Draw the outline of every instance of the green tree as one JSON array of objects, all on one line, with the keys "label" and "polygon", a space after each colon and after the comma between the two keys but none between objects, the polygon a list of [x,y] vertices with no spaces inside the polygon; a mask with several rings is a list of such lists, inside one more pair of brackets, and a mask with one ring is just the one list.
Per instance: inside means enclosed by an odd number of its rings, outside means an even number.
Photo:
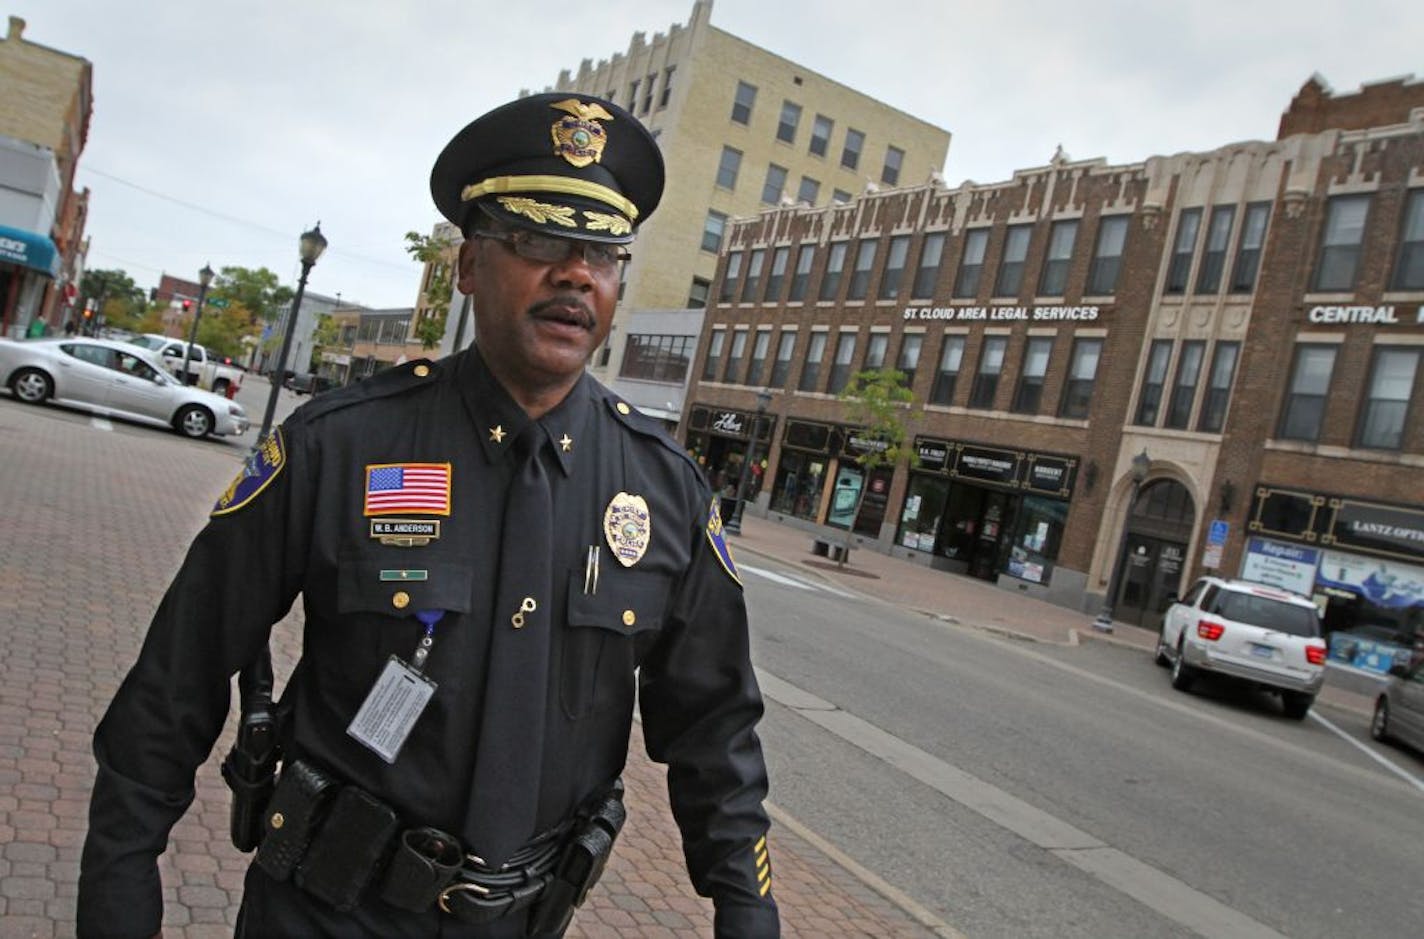
[{"label": "green tree", "polygon": [[250,325],[275,322],[290,303],[295,293],[292,289],[281,284],[277,275],[265,267],[254,269],[237,266],[225,266],[209,292],[210,298],[228,301],[229,305],[239,304],[247,311]]},{"label": "green tree", "polygon": [[318,317],[313,336],[311,363],[308,370],[315,374],[319,369],[320,355],[324,349],[337,347],[340,340],[340,326],[337,320],[330,314],[322,313]]},{"label": "green tree", "polygon": [[430,265],[429,278],[422,296],[422,309],[417,311],[417,321],[412,331],[413,335],[420,340],[424,349],[435,348],[443,338],[453,286],[453,271],[448,256],[452,241],[433,235],[425,236],[411,230],[405,234],[406,250],[414,260]]},{"label": "green tree", "polygon": [[[853,433],[861,445],[858,463],[868,480],[879,468],[895,466],[904,455],[911,468],[918,463],[918,457],[907,443],[909,436],[907,423],[919,414],[910,405],[914,394],[905,384],[905,374],[891,367],[856,372],[838,396],[845,403],[847,416],[857,428]],[[859,515],[867,487],[862,485],[846,534],[845,549],[839,562],[842,567],[848,558],[854,534],[854,521]]]},{"label": "green tree", "polygon": [[93,269],[85,272],[78,287],[82,307],[91,299],[95,301],[94,305],[104,317],[114,316],[121,320],[142,315],[145,307],[145,293],[124,270],[113,270]]}]

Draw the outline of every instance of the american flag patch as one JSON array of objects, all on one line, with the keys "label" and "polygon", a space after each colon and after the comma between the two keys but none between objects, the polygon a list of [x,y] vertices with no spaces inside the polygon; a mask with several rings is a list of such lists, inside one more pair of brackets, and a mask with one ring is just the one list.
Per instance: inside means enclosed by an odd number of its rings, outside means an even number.
[{"label": "american flag patch", "polygon": [[367,465],[364,510],[366,516],[410,513],[450,515],[450,495],[451,463],[398,463],[398,464]]}]

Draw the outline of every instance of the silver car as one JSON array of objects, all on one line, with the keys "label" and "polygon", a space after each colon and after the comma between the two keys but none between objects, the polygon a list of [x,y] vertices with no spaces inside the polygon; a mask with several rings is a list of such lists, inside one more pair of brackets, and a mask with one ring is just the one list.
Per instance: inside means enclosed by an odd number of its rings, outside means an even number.
[{"label": "silver car", "polygon": [[170,427],[190,438],[244,433],[251,424],[242,406],[222,396],[181,384],[166,372],[150,352],[131,344],[96,338],[61,337],[18,341],[0,339],[0,381],[18,400],[36,405],[48,400],[101,414]]},{"label": "silver car", "polygon": [[1286,591],[1249,582],[1204,576],[1166,612],[1157,646],[1156,663],[1172,668],[1172,687],[1187,692],[1199,672],[1212,672],[1254,684],[1280,696],[1286,716],[1303,720],[1325,680],[1326,645],[1321,636],[1319,611],[1309,599]]},{"label": "silver car", "polygon": [[1377,698],[1370,730],[1373,738],[1382,742],[1394,740],[1424,751],[1424,658],[1416,656],[1412,663],[1395,665],[1390,671],[1390,678]]}]

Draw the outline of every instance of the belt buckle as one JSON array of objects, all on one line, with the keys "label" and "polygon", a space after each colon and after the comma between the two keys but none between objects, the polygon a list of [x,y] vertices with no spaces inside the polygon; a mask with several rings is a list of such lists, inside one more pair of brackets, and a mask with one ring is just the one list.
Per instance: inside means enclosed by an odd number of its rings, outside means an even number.
[{"label": "belt buckle", "polygon": [[454,911],[449,908],[448,901],[451,896],[460,892],[472,892],[482,896],[490,896],[490,889],[474,883],[464,882],[451,885],[443,889],[438,895],[437,901],[440,909],[447,914],[454,915]]}]

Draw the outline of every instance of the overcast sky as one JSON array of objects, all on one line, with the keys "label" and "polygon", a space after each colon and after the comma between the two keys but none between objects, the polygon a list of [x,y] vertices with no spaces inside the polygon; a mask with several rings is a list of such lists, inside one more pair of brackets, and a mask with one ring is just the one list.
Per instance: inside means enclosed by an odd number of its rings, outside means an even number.
[{"label": "overcast sky", "polygon": [[[92,61],[95,111],[76,184],[92,189],[90,267],[125,269],[143,287],[155,285],[162,270],[192,279],[203,264],[272,268],[290,285],[297,278],[297,236],[319,219],[331,245],[309,278],[309,290],[377,307],[411,306],[420,269],[402,250],[406,230],[428,231],[438,219],[427,189],[429,166],[447,139],[470,119],[526,89],[543,90],[563,69],[625,51],[633,31],[660,32],[688,20],[693,0],[601,0],[595,3],[488,2],[484,0],[244,0],[8,0],[5,9],[28,20],[25,38]],[[1424,5],[1415,0],[1213,0],[1168,4],[1135,0],[1082,0],[1072,3],[877,0],[870,2],[715,0],[713,25],[952,132],[945,177],[949,183],[1004,181],[1018,168],[1045,164],[1060,143],[1073,159],[1101,156],[1114,163],[1274,136],[1281,113],[1310,74],[1319,72],[1337,93],[1412,72],[1424,81]]]}]

